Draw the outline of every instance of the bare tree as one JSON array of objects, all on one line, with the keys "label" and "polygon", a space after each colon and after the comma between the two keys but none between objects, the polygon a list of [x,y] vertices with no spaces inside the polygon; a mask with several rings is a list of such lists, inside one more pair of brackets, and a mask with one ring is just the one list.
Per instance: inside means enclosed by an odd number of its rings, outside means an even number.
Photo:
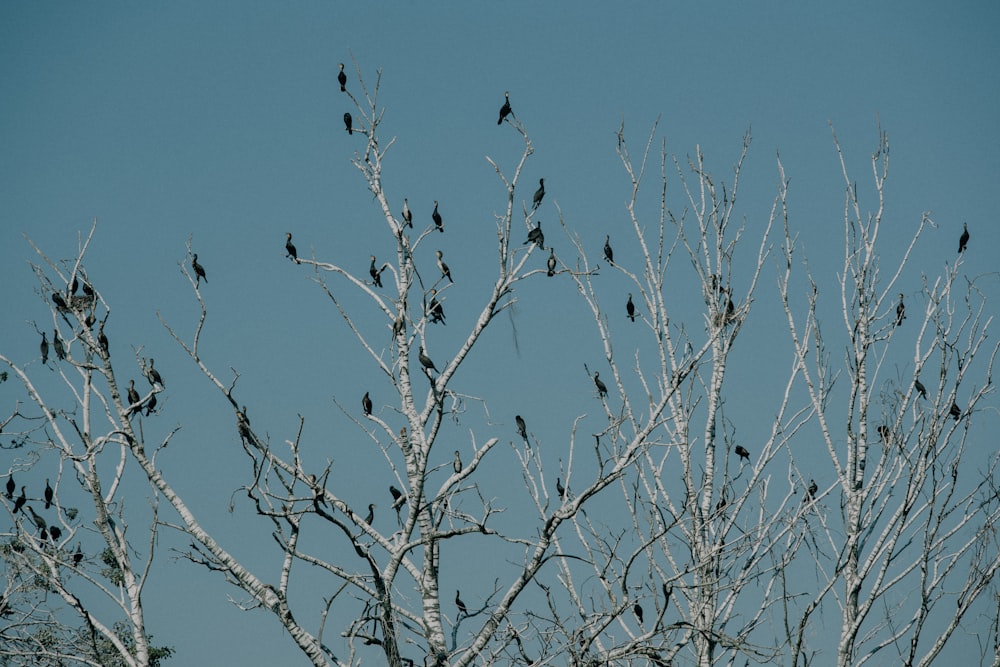
[{"label": "bare tree", "polygon": [[[807,272],[809,289],[804,316],[795,314],[792,280],[796,242],[789,226],[784,189],[780,198],[785,214],[785,272],[779,284],[801,376],[805,383],[813,416],[837,481],[811,497],[802,529],[821,587],[811,594],[786,581],[785,600],[800,598],[806,603],[789,604],[788,629],[793,664],[807,664],[810,653],[805,638],[813,616],[833,594],[842,619],[836,663],[857,666],[891,653],[894,664],[927,665],[937,658],[978,598],[992,589],[1000,563],[996,534],[1000,505],[996,484],[997,458],[968,462],[969,428],[985,398],[994,391],[991,378],[999,346],[987,344],[992,317],[976,279],[962,279],[962,252],[938,277],[923,275],[920,290],[907,290],[907,265],[923,229],[934,223],[926,213],[898,262],[885,273],[878,245],[885,214],[884,186],[889,167],[889,141],[884,132],[871,159],[876,203],[873,213],[863,214],[856,184],[851,181],[840,146],[834,134],[845,183],[844,231],[845,253],[837,293],[845,330],[846,359],[842,372],[830,364],[832,341],[842,341],[820,327],[818,278]],[[911,364],[902,363],[899,335],[916,330]],[[834,382],[845,374],[847,386],[837,389]]]}]

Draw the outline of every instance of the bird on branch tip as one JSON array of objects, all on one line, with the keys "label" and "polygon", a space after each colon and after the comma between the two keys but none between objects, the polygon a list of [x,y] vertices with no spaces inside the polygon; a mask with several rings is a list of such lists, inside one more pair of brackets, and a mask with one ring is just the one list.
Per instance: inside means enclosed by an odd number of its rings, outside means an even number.
[{"label": "bird on branch tip", "polygon": [[200,285],[200,280],[204,279],[207,284],[207,278],[204,267],[198,262],[198,255],[196,252],[193,256],[191,265],[194,272],[196,276],[196,286]]},{"label": "bird on branch tip", "polygon": [[286,253],[286,257],[291,258],[294,262],[298,264],[299,260],[297,256],[297,252],[296,248],[292,243],[292,233],[288,232],[290,233],[286,233],[286,241],[285,245]]},{"label": "bird on branch tip", "polygon": [[516,415],[515,418],[516,427],[519,434],[526,442],[528,438],[526,428],[526,424],[524,420],[520,415]]},{"label": "bird on branch tip", "polygon": [[505,101],[499,111],[498,126],[501,125],[505,118],[512,113],[512,109],[509,100],[509,91],[505,91]]},{"label": "bird on branch tip", "polygon": [[963,232],[960,238],[959,249],[960,254],[966,250],[967,244],[970,238],[970,235],[967,228],[967,224],[963,222]]},{"label": "bird on branch tip", "polygon": [[337,76],[338,83],[340,84],[340,88],[341,92],[346,92],[346,87],[347,77],[343,67],[345,67],[344,63],[339,63],[339,72]]}]

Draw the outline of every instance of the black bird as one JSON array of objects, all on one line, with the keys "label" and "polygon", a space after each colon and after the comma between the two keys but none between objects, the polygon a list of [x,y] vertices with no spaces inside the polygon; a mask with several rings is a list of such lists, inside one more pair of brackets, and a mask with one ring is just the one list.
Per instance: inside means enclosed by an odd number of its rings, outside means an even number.
[{"label": "black bird", "polygon": [[195,253],[192,260],[192,268],[196,276],[196,286],[200,285],[200,280],[203,279],[207,282],[207,277],[204,269],[198,262],[198,255]]},{"label": "black bird", "polygon": [[443,232],[444,231],[442,218],[438,210],[438,202],[436,199],[434,202],[434,209],[432,213],[432,218],[438,231]]},{"label": "black bird", "polygon": [[444,322],[445,317],[442,304],[436,299],[437,289],[431,289],[431,298],[428,305],[428,313],[431,318],[431,323]]},{"label": "black bird", "polygon": [[21,485],[21,494],[17,498],[14,505],[13,512],[16,515],[26,503],[25,487]]},{"label": "black bird", "polygon": [[84,280],[82,287],[84,294],[88,297],[94,298],[95,294],[94,290],[87,280]]},{"label": "black bird", "polygon": [[134,380],[130,380],[129,387],[127,391],[127,398],[129,402],[129,406],[132,406],[128,414],[130,416],[141,409],[140,399],[141,398],[138,392],[134,387]]},{"label": "black bird", "polygon": [[389,491],[393,499],[393,503],[392,507],[397,510],[405,501],[405,495],[397,488],[393,485],[390,484]]},{"label": "black bird", "polygon": [[75,273],[69,286],[70,294],[75,295],[79,288],[79,283],[78,278]]},{"label": "black bird", "polygon": [[346,112],[343,117],[346,127],[346,131],[348,131],[349,135],[353,135],[352,122],[352,117],[350,113]]},{"label": "black bird", "polygon": [[556,484],[556,488],[559,499],[561,500],[565,497],[566,490],[564,486],[561,481],[561,478],[557,477]]},{"label": "black bird", "polygon": [[16,488],[16,485],[12,473],[8,479],[6,483],[6,496],[9,500],[13,499],[13,494]]},{"label": "black bird", "polygon": [[502,124],[503,120],[512,112],[511,106],[509,100],[509,91],[505,91],[505,101],[500,109],[499,113],[498,126]]},{"label": "black bird", "polygon": [[61,529],[57,526],[51,526],[49,529],[49,534],[54,542],[58,541],[61,537]]},{"label": "black bird", "polygon": [[455,473],[459,473],[462,471],[463,467],[459,450],[455,450],[454,455],[453,465],[453,469]]},{"label": "black bird", "polygon": [[468,611],[465,603],[461,600],[460,595],[460,591],[456,589],[455,603],[458,609],[459,613],[464,615],[468,615]]},{"label": "black bird", "polygon": [[93,310],[91,310],[85,319],[85,324],[87,328],[92,330],[93,325],[96,323],[96,318],[94,314]]},{"label": "black bird", "polygon": [[69,310],[66,302],[62,295],[57,292],[53,292],[51,298],[54,303],[59,310]]},{"label": "black bird", "polygon": [[613,250],[610,244],[610,236],[606,234],[606,240],[604,246],[604,254],[605,258],[608,262],[612,264],[614,263],[613,254]]},{"label": "black bird", "polygon": [[608,391],[606,386],[604,382],[600,380],[599,376],[599,372],[595,372],[594,378],[594,382],[600,396],[607,396]]},{"label": "black bird", "polygon": [[904,295],[903,293],[899,293],[899,302],[896,308],[896,316],[895,327],[901,325],[906,318],[905,314]]},{"label": "black bird", "polygon": [[57,330],[54,330],[53,337],[53,347],[55,351],[57,358],[61,360],[64,360],[66,356],[65,346]]},{"label": "black bird", "polygon": [[438,372],[435,366],[433,361],[425,354],[424,350],[421,346],[419,349],[418,358],[421,364],[425,368],[425,372],[433,371]]},{"label": "black bird", "polygon": [[636,602],[633,607],[633,611],[638,620],[641,626],[643,622],[643,617],[644,613],[642,608],[640,604]]},{"label": "black bird", "polygon": [[806,500],[813,500],[818,492],[818,486],[816,482],[811,478],[807,491]]},{"label": "black bird", "polygon": [[538,221],[536,227],[529,231],[527,239],[523,244],[529,244],[534,243],[544,251],[544,236],[541,227],[541,221]]},{"label": "black bird", "polygon": [[40,531],[45,531],[47,528],[47,523],[44,518],[36,514],[31,506],[26,506],[27,511],[31,514],[32,519],[36,526]]},{"label": "black bird", "polygon": [[741,445],[737,445],[734,450],[740,459],[746,459],[749,463],[750,457],[749,453],[746,448]]},{"label": "black bird", "polygon": [[516,427],[519,434],[526,442],[528,438],[526,430],[526,424],[524,420],[520,415],[516,415],[515,418]]},{"label": "black bird", "polygon": [[45,332],[42,332],[42,340],[40,344],[40,348],[42,359],[43,365],[47,363],[49,347]]},{"label": "black bird", "polygon": [[382,284],[380,276],[381,272],[380,270],[376,268],[376,256],[371,254],[371,262],[369,272],[372,279],[373,285],[377,287],[382,287]]},{"label": "black bird", "polygon": [[885,425],[880,425],[877,427],[877,431],[884,444],[888,444],[890,440],[891,433],[889,427]]},{"label": "black bird", "polygon": [[294,262],[299,263],[296,247],[291,242],[292,237],[292,233],[286,233],[286,241],[285,245],[286,253],[286,257],[290,257]]},{"label": "black bird", "polygon": [[441,250],[436,250],[437,261],[437,265],[440,271],[441,271],[442,277],[446,277],[449,281],[449,282],[453,283],[453,280],[451,276],[450,270],[446,263],[443,262],[443,254]]},{"label": "black bird", "polygon": [[83,558],[83,554],[81,548],[81,544],[82,543],[78,542],[77,547],[72,557],[72,561],[74,569],[79,565]]},{"label": "black bird", "polygon": [[926,389],[922,383],[920,382],[919,378],[915,377],[914,382],[914,386],[916,390],[922,398],[926,399],[927,397]]},{"label": "black bird", "polygon": [[967,244],[970,238],[970,235],[967,228],[967,224],[963,222],[963,232],[960,238],[959,249],[959,253],[966,251]]},{"label": "black bird", "polygon": [[402,212],[402,217],[405,224],[411,228],[413,228],[412,219],[412,212],[408,205],[408,200],[404,197],[404,206]]},{"label": "black bird", "polygon": [[957,403],[953,402],[948,413],[952,416],[956,422],[960,419],[962,412]]},{"label": "black bird", "polygon": [[544,197],[545,193],[544,178],[539,178],[539,188],[535,192],[533,196],[533,210],[537,209]]},{"label": "black bird", "polygon": [[154,391],[151,395],[149,400],[146,405],[146,409],[145,416],[150,416],[157,404],[156,394]]},{"label": "black bird", "polygon": [[54,494],[53,490],[50,485],[50,482],[48,478],[46,478],[46,484],[43,495],[45,504],[44,509],[48,510],[51,506]]},{"label": "black bird", "polygon": [[[39,533],[40,540],[45,541],[49,540],[48,539],[48,533],[46,528],[42,528],[41,530],[40,528],[40,535]],[[30,506],[29,509],[30,511]]]},{"label": "black bird", "polygon": [[557,265],[556,260],[554,256],[554,248],[550,247],[550,255],[547,261],[547,276],[551,277],[555,275],[556,265]]},{"label": "black bird", "polygon": [[368,508],[368,512],[364,520],[365,524],[372,525],[374,518],[374,511],[376,507],[375,504],[369,504]]},{"label": "black bird", "polygon": [[147,378],[151,383],[160,385],[165,386],[161,376],[158,371],[154,367],[154,359],[150,358],[149,362],[149,366],[147,370]]},{"label": "black bird", "polygon": [[99,328],[98,341],[106,356],[109,354],[109,342],[107,337],[104,331],[104,324],[103,321]]},{"label": "black bird", "polygon": [[369,392],[365,392],[365,393],[362,399],[362,404],[364,415],[368,416],[372,414],[373,405],[371,400],[369,396]]},{"label": "black bird", "polygon": [[631,293],[629,293],[627,302],[626,307],[627,315],[632,322],[636,321],[635,320],[635,306],[633,302]]},{"label": "black bird", "polygon": [[346,92],[346,87],[347,77],[344,71],[344,63],[339,63],[339,72],[337,78],[342,92]]}]

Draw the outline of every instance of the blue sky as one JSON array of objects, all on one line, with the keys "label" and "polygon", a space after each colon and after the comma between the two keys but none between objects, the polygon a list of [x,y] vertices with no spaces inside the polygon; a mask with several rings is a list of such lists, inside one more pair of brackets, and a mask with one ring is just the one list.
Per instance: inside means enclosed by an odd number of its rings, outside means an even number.
[{"label": "blue sky", "polygon": [[[383,137],[396,136],[384,177],[395,206],[408,197],[417,224],[429,224],[433,200],[439,200],[447,231],[440,242],[458,284],[447,302],[449,324],[435,343],[442,356],[459,342],[492,275],[480,269],[494,244],[493,217],[504,197],[485,155],[511,167],[522,145],[494,120],[506,89],[536,148],[524,182],[546,178],[548,208],[540,212],[550,244],[570,249],[556,232],[554,201],[597,259],[605,233],[612,233],[619,262],[638,256],[612,225],[624,223],[627,181],[615,154],[615,132],[623,121],[635,155],[657,117],[669,151],[682,160],[700,145],[714,171],[728,178],[747,129],[754,136],[742,187],[749,230],[761,230],[775,192],[777,154],[791,180],[791,206],[811,269],[831,282],[841,263],[843,185],[828,123],[834,124],[854,178],[870,193],[870,159],[881,124],[891,139],[885,262],[928,210],[939,226],[928,231],[904,277],[915,299],[923,272],[935,274],[951,259],[963,221],[973,234],[965,271],[972,276],[997,271],[1000,242],[992,196],[1000,170],[1000,41],[997,3],[573,3],[294,3],[63,3],[6,3],[0,9],[0,290],[6,309],[0,348],[15,359],[31,359],[38,347],[31,321],[48,319],[27,261],[35,260],[25,234],[52,257],[69,259],[94,218],[100,221],[86,266],[114,310],[108,330],[118,363],[141,344],[168,381],[165,410],[150,427],[160,435],[183,423],[166,467],[201,516],[249,554],[254,528],[270,539],[246,506],[224,511],[246,472],[228,409],[163,330],[156,313],[186,333],[193,330],[195,303],[178,269],[189,235],[208,273],[209,326],[204,339],[204,356],[218,372],[239,368],[241,394],[276,441],[292,437],[301,413],[311,442],[329,442],[339,469],[358,470],[366,459],[343,441],[368,444],[336,411],[332,398],[353,409],[362,391],[387,392],[308,273],[283,260],[284,234],[293,231],[299,253],[348,265],[364,276],[369,255],[392,252],[377,211],[349,159],[362,142],[343,132],[344,100],[335,83],[338,62],[345,61],[354,86],[353,54],[370,85],[382,68]],[[594,407],[582,363],[597,364],[601,350],[569,283],[545,286],[544,296],[524,290],[516,311],[520,355],[504,321],[484,339],[490,350],[472,358],[458,379],[487,399],[495,421],[511,430],[515,411],[548,443],[565,438],[574,415]],[[218,579],[164,556],[150,594],[153,633],[179,649],[176,664],[269,664],[298,654],[269,618],[233,611]],[[766,299],[741,344],[760,347],[734,366],[731,390],[747,399],[732,410],[762,415],[742,428],[766,432],[774,403],[753,382],[767,364],[784,364],[787,352],[768,345]],[[474,597],[474,573],[458,564],[456,583]],[[367,482],[348,472],[359,507],[367,503]],[[10,384],[0,389],[3,406],[15,400]],[[535,369],[546,362],[555,369],[539,380]],[[769,274],[760,289],[773,293]]]}]

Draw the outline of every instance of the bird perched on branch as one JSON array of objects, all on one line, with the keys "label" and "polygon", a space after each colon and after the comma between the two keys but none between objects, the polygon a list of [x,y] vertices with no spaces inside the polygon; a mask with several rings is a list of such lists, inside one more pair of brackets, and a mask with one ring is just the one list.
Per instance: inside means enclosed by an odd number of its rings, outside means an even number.
[{"label": "bird perched on branch", "polygon": [[37,528],[41,531],[47,530],[47,524],[46,520],[42,517],[36,514],[31,506],[26,506],[27,511],[30,513],[31,517]]},{"label": "bird perched on branch", "polygon": [[749,463],[750,457],[749,453],[746,448],[741,445],[737,445],[734,450],[740,459],[746,459]]},{"label": "bird perched on branch", "polygon": [[45,501],[44,509],[48,510],[51,506],[54,496],[54,492],[50,485],[50,482],[48,478],[46,478],[46,483],[45,488],[43,493],[44,503]]},{"label": "bird perched on branch", "polygon": [[412,212],[408,205],[408,200],[404,197],[404,204],[402,212],[402,217],[405,225],[413,229],[412,218]]},{"label": "bird perched on branch", "polygon": [[917,376],[914,381],[914,387],[920,396],[925,399],[927,398],[927,394],[926,389]]},{"label": "bird perched on branch", "polygon": [[437,250],[436,253],[437,261],[436,259],[437,265],[442,275],[442,277],[446,277],[449,281],[449,282],[453,283],[453,280],[451,276],[450,270],[446,263],[443,262],[443,254],[441,250]]},{"label": "bird perched on branch", "polygon": [[554,276],[555,274],[557,264],[556,259],[554,255],[554,248],[550,247],[550,255],[547,261],[547,276],[550,277]]},{"label": "bird perched on branch", "polygon": [[895,326],[899,327],[906,318],[905,313],[904,294],[900,292],[899,297],[899,302],[896,308],[896,317]]},{"label": "bird perched on branch", "polygon": [[467,607],[460,597],[460,591],[456,589],[455,603],[461,615],[468,615]]},{"label": "bird perched on branch", "polygon": [[599,376],[599,372],[595,372],[594,377],[594,382],[600,396],[607,396],[608,391],[606,386],[604,382],[600,380]]},{"label": "bird perched on branch", "polygon": [[527,239],[523,244],[529,244],[533,243],[543,250],[544,250],[544,235],[541,229],[541,221],[538,221],[535,228],[531,229],[528,234]]},{"label": "bird perched on branch", "polygon": [[455,473],[459,473],[462,471],[463,467],[459,450],[455,450],[454,454],[453,465],[453,469]]},{"label": "bird perched on branch", "polygon": [[150,397],[146,405],[146,409],[145,416],[149,417],[156,407],[157,403],[157,397],[156,392],[153,392]]},{"label": "bird perched on branch", "polygon": [[632,322],[636,321],[635,320],[635,306],[632,299],[632,294],[629,292],[627,301],[626,306],[627,315]]},{"label": "bird perched on branch", "polygon": [[5,489],[6,489],[6,496],[8,500],[13,500],[13,494],[16,488],[16,484],[12,473],[8,478]]},{"label": "bird perched on branch", "polygon": [[432,213],[432,219],[434,223],[437,230],[443,233],[443,221],[438,209],[439,205],[437,199],[434,202],[434,209]]},{"label": "bird perched on branch", "polygon": [[40,345],[40,349],[42,360],[43,365],[47,363],[49,348],[49,344],[46,337],[46,333],[44,331],[41,333],[42,339]]},{"label": "bird perched on branch", "polygon": [[63,311],[68,310],[68,306],[65,300],[62,295],[57,292],[53,292],[51,296],[52,301],[56,306],[58,310]]},{"label": "bird perched on branch", "polygon": [[426,355],[423,348],[419,346],[418,358],[421,364],[429,376],[429,372],[433,370],[433,371],[438,372],[435,366],[433,361]]},{"label": "bird perched on branch", "polygon": [[406,500],[406,496],[397,488],[393,485],[390,484],[389,491],[393,499],[393,503],[392,505],[393,509],[398,510],[404,504]]},{"label": "bird perched on branch", "polygon": [[566,490],[564,486],[561,481],[561,477],[557,477],[556,484],[557,495],[561,501],[565,496]]},{"label": "bird perched on branch", "polygon": [[21,492],[19,496],[15,499],[13,510],[13,514],[15,514],[22,509],[26,502],[25,486],[21,486]]},{"label": "bird perched on branch", "polygon": [[432,323],[440,322],[444,322],[445,318],[442,304],[436,299],[437,289],[431,289],[431,298],[428,305],[428,312]]},{"label": "bird perched on branch", "polygon": [[99,328],[98,342],[104,352],[105,356],[109,355],[109,342],[107,337],[104,331],[104,323],[102,322]]},{"label": "bird perched on branch", "polygon": [[346,131],[351,135],[353,135],[352,122],[352,118],[351,113],[345,112],[343,118],[346,127]]},{"label": "bird perched on branch", "polygon": [[526,442],[528,439],[526,428],[526,424],[524,420],[520,415],[516,415],[515,418],[516,427],[519,434]]},{"label": "bird perched on branch", "polygon": [[382,287],[382,284],[380,276],[382,271],[376,267],[376,255],[370,255],[371,261],[369,272],[372,279],[373,285],[377,287]]},{"label": "bird perched on branch", "polygon": [[644,614],[643,609],[640,604],[636,602],[633,607],[633,611],[638,620],[640,626],[643,622],[643,618]]},{"label": "bird perched on branch", "polygon": [[545,193],[544,178],[539,178],[539,188],[535,192],[533,196],[533,206],[532,210],[537,209],[544,197]]},{"label": "bird perched on branch", "polygon": [[165,386],[160,374],[154,367],[154,360],[151,356],[149,360],[149,365],[146,374],[148,380],[152,385],[158,384],[161,386]]},{"label": "bird perched on branch", "polygon": [[337,76],[338,83],[340,84],[340,88],[341,92],[346,92],[346,87],[347,77],[343,67],[345,67],[344,63],[339,63],[339,72]]},{"label": "bird perched on branch", "polygon": [[65,346],[57,330],[54,329],[53,336],[53,347],[55,351],[56,355],[59,360],[64,360],[66,356]]},{"label": "bird perched on branch", "polygon": [[956,422],[959,420],[962,414],[962,411],[957,404],[953,401],[949,411],[950,416],[952,416]]},{"label": "bird perched on branch", "polygon": [[298,264],[299,260],[297,256],[297,252],[296,248],[292,243],[292,233],[288,232],[290,233],[286,233],[286,241],[285,245],[286,253],[286,257],[291,258],[294,262]]},{"label": "bird perched on branch", "polygon": [[207,282],[207,277],[205,271],[203,267],[198,261],[198,254],[194,253],[192,261],[192,268],[196,276],[196,286],[200,285],[200,280],[203,279]]},{"label": "bird perched on branch", "polygon": [[369,396],[369,392],[365,392],[365,393],[362,399],[362,403],[363,411],[366,416],[370,416],[372,413],[373,405],[371,400]]},{"label": "bird perched on branch", "polygon": [[364,520],[365,524],[372,525],[374,520],[374,511],[377,505],[373,504],[368,504],[368,512]]},{"label": "bird perched on branch", "polygon": [[72,563],[74,568],[78,567],[78,566],[83,559],[83,555],[80,542],[78,542],[77,547],[73,554],[72,559]]},{"label": "bird perched on branch", "polygon": [[127,400],[128,398],[130,408],[128,414],[130,416],[141,409],[141,398],[134,386],[134,380],[129,380],[129,387],[127,391]]},{"label": "bird perched on branch", "polygon": [[959,249],[959,253],[962,253],[966,250],[967,244],[970,238],[970,235],[967,228],[967,224],[963,222],[963,232],[960,238]]},{"label": "bird perched on branch", "polygon": [[613,254],[613,250],[610,244],[610,236],[606,234],[606,240],[604,246],[604,254],[605,258],[610,264],[614,264]]},{"label": "bird perched on branch", "polygon": [[57,542],[61,537],[61,529],[57,526],[54,525],[49,528],[49,534],[53,542]]},{"label": "bird perched on branch", "polygon": [[807,489],[806,500],[813,500],[818,492],[818,486],[816,482],[811,478],[809,485]]},{"label": "bird perched on branch", "polygon": [[501,125],[505,118],[512,113],[512,109],[509,100],[509,91],[505,91],[505,101],[499,111],[498,126]]}]

